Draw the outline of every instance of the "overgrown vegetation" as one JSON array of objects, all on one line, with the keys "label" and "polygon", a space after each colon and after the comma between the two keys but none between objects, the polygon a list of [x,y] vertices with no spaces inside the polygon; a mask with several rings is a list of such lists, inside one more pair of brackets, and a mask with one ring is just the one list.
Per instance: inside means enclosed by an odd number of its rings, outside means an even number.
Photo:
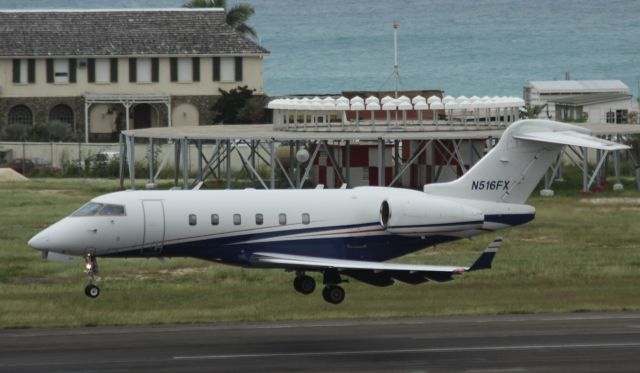
[{"label": "overgrown vegetation", "polygon": [[46,142],[62,142],[77,141],[76,135],[73,132],[70,124],[57,120],[46,123],[39,123],[31,126],[22,124],[10,124],[6,126],[2,138],[6,141],[23,141]]},{"label": "overgrown vegetation", "polygon": [[215,112],[214,122],[226,124],[241,124],[264,123],[264,98],[261,96],[253,96],[253,90],[248,89],[248,86],[240,86],[229,91],[219,89],[221,96],[211,108]]},{"label": "overgrown vegetation", "polygon": [[69,213],[94,196],[117,190],[117,181],[90,179],[36,179],[26,182],[0,183],[0,328],[44,327],[216,322],[251,320],[278,320],[471,314],[498,314],[502,313],[640,310],[640,251],[636,242],[640,232],[640,193],[636,192],[634,179],[624,179],[625,191],[621,193],[609,191],[585,197],[579,195],[581,179],[579,172],[566,169],[564,182],[554,184],[556,197],[544,199],[535,195],[528,201],[538,209],[536,219],[527,225],[425,250],[398,259],[403,262],[467,265],[473,261],[484,247],[498,234],[506,238],[492,269],[464,275],[449,283],[430,283],[414,286],[399,283],[386,288],[377,288],[354,281],[345,284],[348,299],[339,306],[326,304],[317,291],[309,297],[294,293],[291,283],[294,276],[281,270],[257,270],[237,268],[191,259],[169,259],[165,265],[154,259],[102,259],[100,285],[104,293],[96,300],[87,299],[83,292],[86,279],[82,263],[67,265],[42,260],[39,253],[27,247],[26,242],[35,233]]}]

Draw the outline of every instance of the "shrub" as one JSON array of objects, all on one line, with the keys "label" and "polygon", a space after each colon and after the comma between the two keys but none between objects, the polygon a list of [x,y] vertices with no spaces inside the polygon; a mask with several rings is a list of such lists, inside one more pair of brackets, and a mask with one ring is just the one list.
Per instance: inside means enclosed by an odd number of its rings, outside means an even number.
[{"label": "shrub", "polygon": [[30,133],[31,126],[20,124],[14,123],[6,126],[5,129],[5,136],[6,140],[11,141],[25,141]]},{"label": "shrub", "polygon": [[215,112],[214,123],[235,124],[239,123],[238,118],[237,118],[239,110],[243,108],[254,92],[246,86],[240,86],[229,91],[229,92],[219,89],[221,96],[211,108]]},{"label": "shrub", "polygon": [[264,102],[262,96],[253,96],[248,99],[245,104],[238,112],[237,119],[239,123],[249,124],[260,123],[264,123]]},{"label": "shrub", "polygon": [[48,131],[48,141],[68,141],[72,140],[73,136],[71,125],[61,121],[55,120],[48,123],[47,127]]}]

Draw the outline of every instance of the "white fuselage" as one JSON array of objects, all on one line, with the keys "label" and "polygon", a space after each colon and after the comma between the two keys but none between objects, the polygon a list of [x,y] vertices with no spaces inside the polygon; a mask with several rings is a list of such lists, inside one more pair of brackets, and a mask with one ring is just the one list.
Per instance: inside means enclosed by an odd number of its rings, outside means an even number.
[{"label": "white fuselage", "polygon": [[[363,260],[386,260],[432,245],[524,223],[532,219],[535,212],[532,206],[433,196],[422,192],[397,188],[364,187],[355,189],[271,190],[124,191],[96,197],[91,201],[98,204],[124,206],[124,214],[116,216],[100,215],[66,217],[33,237],[28,244],[34,248],[69,255],[119,256],[128,257],[151,256],[190,256],[232,264],[249,265],[249,257],[253,252],[262,251]],[[381,215],[383,202],[388,204],[386,220]]]}]

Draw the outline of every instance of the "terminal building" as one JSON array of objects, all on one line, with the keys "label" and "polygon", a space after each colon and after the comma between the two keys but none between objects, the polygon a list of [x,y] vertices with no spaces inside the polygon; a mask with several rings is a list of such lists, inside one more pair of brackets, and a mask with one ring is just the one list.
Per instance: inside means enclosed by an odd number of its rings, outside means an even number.
[{"label": "terminal building", "polygon": [[627,123],[628,115],[633,109],[632,95],[628,86],[619,80],[556,80],[552,81],[531,81],[524,88],[524,100],[527,105],[542,107],[539,118],[552,119],[562,121],[598,123]]},{"label": "terminal building", "polygon": [[213,123],[212,105],[220,94],[219,89],[228,90],[244,85],[263,96],[263,59],[269,52],[225,23],[224,9],[146,9],[144,10],[0,11],[0,132],[8,126],[31,126],[56,120],[71,124],[78,139],[87,142],[117,142],[120,131],[153,127],[177,127]]}]

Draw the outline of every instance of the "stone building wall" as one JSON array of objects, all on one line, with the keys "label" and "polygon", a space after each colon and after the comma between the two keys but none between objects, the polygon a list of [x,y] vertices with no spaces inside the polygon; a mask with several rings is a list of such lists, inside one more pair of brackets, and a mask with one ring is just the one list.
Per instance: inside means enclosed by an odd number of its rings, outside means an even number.
[{"label": "stone building wall", "polygon": [[81,97],[36,97],[4,98],[0,98],[0,134],[8,124],[8,117],[10,109],[19,105],[24,105],[30,108],[33,116],[33,124],[45,124],[49,122],[49,116],[52,109],[56,106],[62,104],[69,106],[74,111],[74,123],[71,123],[73,128],[80,135],[84,135],[84,105]]},{"label": "stone building wall", "polygon": [[[80,140],[84,139],[85,128],[84,107],[84,101],[81,96],[75,97],[34,97],[12,98],[0,98],[0,135],[4,132],[4,128],[8,125],[8,116],[10,109],[18,105],[24,105],[30,108],[33,115],[33,124],[49,123],[50,111],[56,106],[62,104],[69,106],[74,111],[74,121],[72,127]],[[199,125],[213,124],[214,113],[211,108],[220,96],[216,95],[205,96],[199,95],[191,96],[175,96],[171,97],[172,110],[183,104],[192,105],[197,111],[199,117],[197,121]],[[168,111],[165,104],[151,104],[157,113],[157,127],[168,127]],[[94,133],[90,132],[90,141],[103,142],[117,141],[118,135],[117,131],[111,134],[105,133]],[[120,103],[107,104],[121,114],[121,124],[116,127],[119,129],[125,129],[124,107]],[[133,118],[134,104],[130,113],[131,129],[135,128]],[[90,111],[95,106],[91,105]]]}]

